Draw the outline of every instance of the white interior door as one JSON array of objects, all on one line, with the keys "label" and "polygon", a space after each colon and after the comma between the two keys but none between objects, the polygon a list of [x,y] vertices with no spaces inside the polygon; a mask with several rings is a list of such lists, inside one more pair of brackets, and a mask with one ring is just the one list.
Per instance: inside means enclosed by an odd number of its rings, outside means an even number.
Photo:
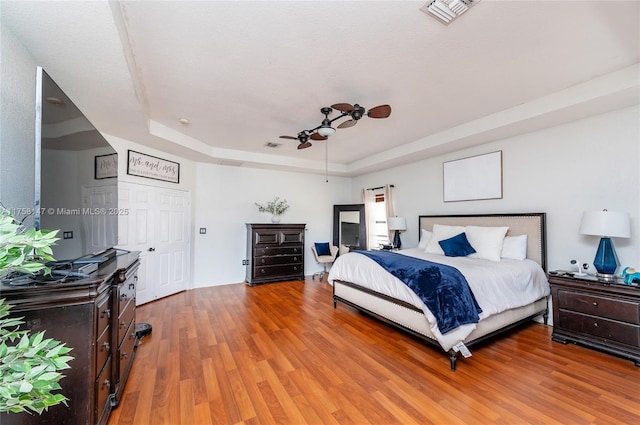
[{"label": "white interior door", "polygon": [[105,248],[117,245],[116,223],[117,221],[117,206],[118,208],[116,185],[107,185],[103,186],[82,186],[82,207],[83,211],[82,218],[82,230],[85,234],[84,240],[83,252],[88,253],[93,253]]},{"label": "white interior door", "polygon": [[141,267],[138,274],[138,282],[136,300],[137,306],[187,289],[190,276],[189,260],[190,256],[190,192],[121,182],[119,186],[119,209],[128,209],[128,215],[119,215],[119,248],[141,252]]}]

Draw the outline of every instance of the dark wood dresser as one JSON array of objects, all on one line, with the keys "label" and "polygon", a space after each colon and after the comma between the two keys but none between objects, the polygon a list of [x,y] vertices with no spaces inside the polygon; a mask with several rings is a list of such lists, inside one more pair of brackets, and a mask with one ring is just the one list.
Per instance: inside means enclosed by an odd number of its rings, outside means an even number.
[{"label": "dark wood dresser", "polygon": [[[40,415],[20,414],[0,414],[1,425],[53,424],[82,425],[106,424],[113,406],[122,392],[133,357],[133,349],[136,345],[135,326],[135,277],[140,263],[137,251],[116,256],[101,264],[99,268],[88,277],[70,281],[13,287],[3,284],[0,295],[12,306],[11,317],[22,317],[25,323],[22,327],[34,333],[45,329],[45,338],[55,338],[73,349],[69,354],[75,358],[69,362],[70,368],[61,372],[66,376],[60,381],[63,394],[69,399],[68,407],[62,404],[51,407]],[[121,330],[119,323],[123,318],[127,323],[126,329]]]},{"label": "dark wood dresser", "polygon": [[563,343],[573,342],[633,360],[636,366],[640,366],[640,286],[624,284],[621,280],[613,282],[603,282],[592,276],[571,276],[549,274],[553,303],[553,318],[554,324],[552,340]]},{"label": "dark wood dresser", "polygon": [[259,283],[274,282],[278,281],[304,279],[304,262],[305,230],[306,224],[263,224],[247,223],[247,239],[246,282],[252,286]]}]

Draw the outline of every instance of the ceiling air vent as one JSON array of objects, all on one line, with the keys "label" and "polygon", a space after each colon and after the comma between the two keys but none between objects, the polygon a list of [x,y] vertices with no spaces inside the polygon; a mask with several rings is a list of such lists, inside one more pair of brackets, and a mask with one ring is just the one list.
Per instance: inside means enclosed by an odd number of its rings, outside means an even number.
[{"label": "ceiling air vent", "polygon": [[481,0],[433,0],[430,1],[420,8],[421,11],[435,18],[443,24],[447,25]]}]

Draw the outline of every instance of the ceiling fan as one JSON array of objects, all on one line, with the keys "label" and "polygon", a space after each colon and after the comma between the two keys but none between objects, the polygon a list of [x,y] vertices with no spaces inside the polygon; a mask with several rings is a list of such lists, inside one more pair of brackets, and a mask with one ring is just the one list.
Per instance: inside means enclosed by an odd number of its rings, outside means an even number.
[{"label": "ceiling fan", "polygon": [[[331,126],[333,122],[344,117],[350,117],[349,119],[339,124],[336,128],[341,129],[352,127],[364,116],[380,119],[389,117],[391,113],[391,107],[388,105],[383,105],[377,106],[368,110],[357,104],[339,103],[331,106],[321,108],[321,112],[325,117],[320,125],[312,129],[299,132],[297,136],[281,136],[279,138],[297,140],[299,141],[298,149],[303,149],[313,146],[309,139],[316,140],[327,140],[328,137],[336,132],[336,129]],[[340,111],[340,115],[332,119],[327,118],[329,114],[332,113],[333,109]]]}]

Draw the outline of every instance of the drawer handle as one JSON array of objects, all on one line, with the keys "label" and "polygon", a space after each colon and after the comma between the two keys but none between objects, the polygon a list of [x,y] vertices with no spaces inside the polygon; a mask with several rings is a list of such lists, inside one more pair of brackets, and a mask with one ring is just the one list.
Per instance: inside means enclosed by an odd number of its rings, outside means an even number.
[{"label": "drawer handle", "polygon": [[108,342],[104,342],[102,345],[107,353],[108,351],[109,353],[110,348],[110,344]]},{"label": "drawer handle", "polygon": [[128,354],[127,352],[123,352],[121,355],[122,360],[123,359],[127,359],[128,358]]},{"label": "drawer handle", "polygon": [[597,302],[593,302],[593,306],[598,306],[598,303]]},{"label": "drawer handle", "polygon": [[129,285],[129,288],[130,290],[135,289],[135,282],[131,282]]},{"label": "drawer handle", "polygon": [[128,323],[122,322],[121,322],[119,326],[120,329],[124,328],[127,324]]},{"label": "drawer handle", "polygon": [[111,387],[111,385],[110,380],[106,379],[105,381],[104,379],[103,385],[108,389],[112,388]]},{"label": "drawer handle", "polygon": [[298,261],[298,258],[297,257],[293,257],[294,262],[295,261]]},{"label": "drawer handle", "polygon": [[264,264],[265,262],[264,258],[263,260],[262,258],[261,263]]},{"label": "drawer handle", "polygon": [[110,309],[106,309],[101,312],[101,316],[99,317],[104,318],[106,316],[108,318],[110,318]]},{"label": "drawer handle", "polygon": [[597,322],[594,322],[594,327],[598,327],[599,326]]},{"label": "drawer handle", "polygon": [[122,301],[125,301],[127,298],[127,294],[125,293],[123,293],[120,297]]},{"label": "drawer handle", "polygon": [[262,269],[259,271],[263,274],[266,272],[264,271],[266,270]]}]

